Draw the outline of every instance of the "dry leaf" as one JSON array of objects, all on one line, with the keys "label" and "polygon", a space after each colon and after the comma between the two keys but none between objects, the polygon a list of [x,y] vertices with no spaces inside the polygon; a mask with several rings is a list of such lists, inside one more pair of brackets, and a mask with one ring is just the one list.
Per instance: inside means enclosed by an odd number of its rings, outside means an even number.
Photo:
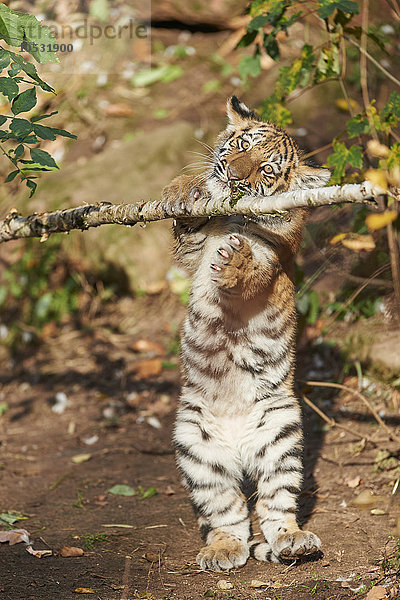
[{"label": "dry leaf", "polygon": [[271,582],[264,582],[256,579],[252,579],[248,587],[255,588],[267,587],[271,585]]},{"label": "dry leaf", "polygon": [[389,150],[387,146],[383,144],[382,144],[377,140],[372,139],[367,142],[367,152],[371,155],[380,158],[386,158],[389,152]]},{"label": "dry leaf", "polygon": [[50,556],[53,554],[52,550],[35,550],[31,547],[33,546],[28,546],[26,549],[30,554],[40,559],[41,558]]},{"label": "dry leaf", "polygon": [[386,598],[386,590],[383,586],[377,585],[379,586],[374,586],[368,593],[365,599],[366,600],[381,600],[385,598]]},{"label": "dry leaf", "polygon": [[373,515],[379,516],[387,514],[386,513],[384,510],[375,508],[377,509],[373,509],[369,512]]},{"label": "dry leaf", "polygon": [[279,589],[283,587],[287,587],[287,583],[286,585],[282,580],[278,579],[270,584],[270,588],[271,587],[275,589]]},{"label": "dry leaf", "polygon": [[71,459],[75,464],[79,464],[87,461],[91,459],[92,455],[90,454],[80,454],[72,457]]},{"label": "dry leaf", "polygon": [[141,361],[135,364],[131,367],[130,372],[135,373],[138,378],[145,379],[149,377],[155,376],[159,375],[162,371],[162,362],[160,358],[150,359]]},{"label": "dry leaf", "polygon": [[353,498],[352,504],[358,506],[362,507],[366,507],[377,504],[378,498],[375,496],[373,494],[370,490],[363,490],[354,500]]},{"label": "dry leaf", "polygon": [[164,492],[164,495],[168,496],[175,495],[176,492],[175,491],[172,487],[173,486],[168,485]]},{"label": "dry leaf", "polygon": [[84,552],[82,548],[76,547],[64,546],[64,547],[60,549],[59,554],[63,557],[74,557],[81,556],[85,553]]},{"label": "dry leaf", "polygon": [[156,562],[158,563],[161,562],[161,558],[159,554],[148,552],[143,555],[143,559],[144,558],[148,561],[153,563]]},{"label": "dry leaf", "polygon": [[0,543],[8,542],[10,546],[22,542],[29,543],[29,533],[24,529],[17,529],[13,530],[5,531],[0,531]]},{"label": "dry leaf", "polygon": [[375,242],[370,234],[365,234],[365,235],[350,233],[348,236],[341,240],[342,245],[352,250],[357,252],[365,250],[370,251],[375,248]]},{"label": "dry leaf", "polygon": [[341,234],[337,234],[330,240],[329,244],[334,245],[346,238],[347,234],[345,233],[339,233]]},{"label": "dry leaf", "polygon": [[351,108],[355,112],[360,112],[360,106],[357,101],[351,98],[348,98],[348,102],[345,98],[339,98],[335,100],[335,104],[338,109],[342,112],[348,113],[349,109],[349,103]]},{"label": "dry leaf", "polygon": [[387,190],[388,188],[387,178],[385,172],[381,170],[377,169],[368,169],[364,175],[365,179],[376,185],[380,186],[383,190]]},{"label": "dry leaf", "polygon": [[396,211],[388,210],[382,213],[371,213],[366,217],[365,222],[369,230],[372,231],[378,230],[383,228],[390,223],[396,220],[397,216],[398,216]]},{"label": "dry leaf", "polygon": [[162,356],[165,352],[163,346],[159,343],[144,339],[139,339],[133,343],[130,347],[130,349],[136,352],[143,352],[150,353],[156,356]]},{"label": "dry leaf", "polygon": [[360,484],[361,480],[360,476],[358,475],[352,479],[347,479],[346,481],[346,485],[350,488],[354,489],[355,488]]},{"label": "dry leaf", "polygon": [[101,495],[95,496],[93,499],[93,503],[97,505],[102,507],[107,505],[109,503],[106,498],[107,498],[107,496],[103,494]]},{"label": "dry leaf", "polygon": [[93,594],[95,593],[93,589],[94,588],[83,588],[79,587],[74,590],[74,593],[85,594]]},{"label": "dry leaf", "polygon": [[106,116],[119,117],[127,117],[133,114],[132,108],[128,105],[123,103],[117,103],[113,104],[109,104],[102,110]]},{"label": "dry leaf", "polygon": [[229,581],[222,579],[218,581],[217,584],[218,589],[223,590],[228,590],[233,588],[233,584]]}]

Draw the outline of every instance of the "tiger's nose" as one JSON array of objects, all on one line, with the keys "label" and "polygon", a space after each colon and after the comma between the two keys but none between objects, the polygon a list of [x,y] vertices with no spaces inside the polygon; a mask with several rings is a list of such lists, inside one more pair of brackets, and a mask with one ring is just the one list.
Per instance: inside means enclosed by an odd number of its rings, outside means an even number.
[{"label": "tiger's nose", "polygon": [[233,180],[240,180],[240,177],[237,176],[231,168],[232,167],[228,167],[227,170],[227,174],[228,180],[232,181]]}]

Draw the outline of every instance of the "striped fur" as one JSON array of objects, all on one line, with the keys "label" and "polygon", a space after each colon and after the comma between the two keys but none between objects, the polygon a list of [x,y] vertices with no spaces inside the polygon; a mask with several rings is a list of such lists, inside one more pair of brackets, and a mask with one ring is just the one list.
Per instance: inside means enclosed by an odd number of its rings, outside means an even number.
[{"label": "striped fur", "polygon": [[[177,462],[190,495],[206,545],[196,557],[201,568],[219,570],[242,566],[251,554],[255,559],[277,561],[284,557],[294,557],[315,552],[321,547],[317,535],[299,529],[296,520],[296,504],[302,481],[302,434],[300,409],[293,392],[294,346],[296,320],[292,276],[293,257],[298,248],[307,210],[297,210],[278,216],[249,219],[242,217],[220,217],[179,221],[175,224],[176,256],[194,275],[188,312],[183,328],[182,353],[184,381],[174,432]],[[210,169],[202,182],[188,175],[178,178],[164,190],[164,200],[173,207],[177,203],[206,202],[210,196],[223,197],[229,194],[234,180],[236,188],[247,193],[267,195],[292,189],[322,185],[330,178],[326,170],[306,166],[292,137],[274,125],[258,121],[254,113],[234,97],[228,101],[229,126],[218,138]],[[261,545],[251,542],[248,487],[254,490],[251,495],[265,540]]]}]

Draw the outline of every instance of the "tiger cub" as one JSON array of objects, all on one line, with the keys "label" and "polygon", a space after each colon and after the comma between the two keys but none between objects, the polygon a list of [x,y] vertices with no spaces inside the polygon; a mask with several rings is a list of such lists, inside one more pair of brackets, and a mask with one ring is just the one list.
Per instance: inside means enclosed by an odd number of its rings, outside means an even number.
[{"label": "tiger cub", "polygon": [[[198,552],[197,561],[202,569],[224,570],[244,565],[250,554],[258,560],[278,562],[280,558],[298,557],[316,552],[322,543],[314,533],[300,530],[296,520],[296,504],[302,482],[302,430],[299,404],[293,393],[293,381],[296,316],[292,278],[293,258],[299,246],[308,209],[295,209],[284,214],[259,217],[226,216],[175,221],[174,228],[176,257],[193,275],[189,306],[181,341],[184,382],[178,410],[174,434],[177,462],[190,495],[206,545]],[[228,198],[232,189],[249,194],[266,196],[291,190],[324,186],[330,178],[329,171],[306,164],[294,140],[279,127],[261,120],[234,96],[227,102],[228,126],[218,137],[210,168],[200,184],[194,176],[180,176],[163,190],[163,199],[172,214],[178,208],[196,203],[206,204],[208,198]],[[249,513],[249,493],[253,501],[265,542],[252,543]]]}]

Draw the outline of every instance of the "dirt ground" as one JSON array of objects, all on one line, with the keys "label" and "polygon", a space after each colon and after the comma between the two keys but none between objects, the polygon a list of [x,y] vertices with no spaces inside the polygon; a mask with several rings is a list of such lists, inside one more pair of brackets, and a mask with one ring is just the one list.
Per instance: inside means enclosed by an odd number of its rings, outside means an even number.
[{"label": "dirt ground", "polygon": [[[39,559],[27,553],[25,544],[0,544],[0,598],[6,600],[48,600],[58,597],[67,600],[78,597],[80,587],[89,590],[88,596],[104,600],[157,599],[200,599],[205,597],[284,600],[365,598],[371,583],[384,582],[389,597],[398,597],[395,575],[382,572],[382,556],[391,554],[389,536],[396,533],[396,520],[400,510],[399,494],[391,495],[393,474],[373,471],[377,447],[396,448],[391,441],[381,442],[386,433],[372,422],[351,394],[337,396],[332,390],[311,389],[308,395],[340,423],[357,430],[356,436],[336,428],[321,427],[321,419],[307,408],[305,412],[306,447],[305,452],[306,475],[300,510],[301,523],[321,536],[324,554],[316,560],[290,565],[260,563],[250,559],[244,568],[226,574],[199,571],[194,560],[201,541],[189,501],[175,468],[171,437],[174,411],[179,392],[178,357],[167,353],[171,343],[171,321],[181,320],[185,309],[168,291],[159,295],[123,300],[94,319],[92,328],[77,329],[66,324],[61,332],[50,333],[40,347],[13,360],[4,361],[0,376],[1,399],[8,402],[9,409],[0,419],[1,445],[1,512],[17,511],[29,517],[13,526],[28,529],[35,549],[52,549],[53,555]],[[315,367],[317,353],[308,347],[299,353],[299,377],[306,377]],[[318,367],[327,373],[341,366],[333,349],[318,351]],[[136,332],[130,336],[117,333],[116,322],[130,315],[136,318]],[[62,558],[57,552],[66,545],[85,549],[83,557]],[[134,487],[136,496],[114,495],[108,491],[116,484]],[[60,415],[52,410],[61,391],[69,403]],[[361,505],[352,504],[361,492],[373,495]],[[143,353],[134,352],[137,340],[146,340]],[[361,442],[357,433],[370,437],[372,442]],[[150,488],[156,488],[157,494],[143,499]],[[227,581],[230,589],[220,590],[221,580]],[[399,417],[392,415],[391,424],[399,426]]]}]

